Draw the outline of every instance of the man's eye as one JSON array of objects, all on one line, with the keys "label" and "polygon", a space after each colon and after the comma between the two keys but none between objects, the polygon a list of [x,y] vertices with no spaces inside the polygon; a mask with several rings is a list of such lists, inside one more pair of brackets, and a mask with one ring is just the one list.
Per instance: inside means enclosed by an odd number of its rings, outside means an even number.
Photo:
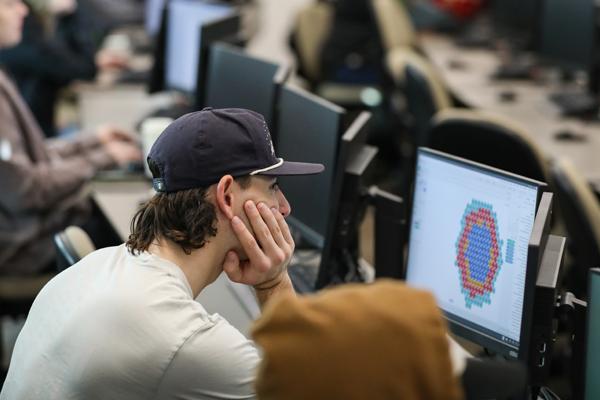
[{"label": "man's eye", "polygon": [[271,190],[275,191],[279,190],[279,186],[278,182],[274,182],[276,183],[273,183],[270,187]]}]

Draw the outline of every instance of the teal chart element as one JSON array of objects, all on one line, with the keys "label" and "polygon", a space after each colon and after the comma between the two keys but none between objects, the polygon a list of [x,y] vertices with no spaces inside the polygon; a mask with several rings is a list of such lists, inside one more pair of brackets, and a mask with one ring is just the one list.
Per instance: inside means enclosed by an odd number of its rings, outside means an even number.
[{"label": "teal chart element", "polygon": [[473,199],[467,206],[462,217],[460,234],[456,243],[456,257],[455,264],[458,268],[462,293],[465,297],[466,307],[470,309],[474,305],[482,308],[484,304],[491,304],[491,293],[495,293],[495,282],[502,264],[501,248],[502,244],[498,236],[498,221],[492,205]]}]

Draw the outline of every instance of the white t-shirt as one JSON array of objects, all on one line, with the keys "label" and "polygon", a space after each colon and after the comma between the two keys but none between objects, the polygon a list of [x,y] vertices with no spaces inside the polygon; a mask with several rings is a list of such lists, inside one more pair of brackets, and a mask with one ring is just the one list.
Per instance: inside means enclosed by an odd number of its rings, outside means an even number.
[{"label": "white t-shirt", "polygon": [[148,253],[134,256],[123,245],[96,251],[54,278],[45,286],[36,299],[16,343],[7,377],[0,395],[0,399],[128,399],[241,399],[254,398],[253,383],[259,356],[254,344],[217,314],[209,315],[201,305],[195,301],[187,279],[179,267]]}]

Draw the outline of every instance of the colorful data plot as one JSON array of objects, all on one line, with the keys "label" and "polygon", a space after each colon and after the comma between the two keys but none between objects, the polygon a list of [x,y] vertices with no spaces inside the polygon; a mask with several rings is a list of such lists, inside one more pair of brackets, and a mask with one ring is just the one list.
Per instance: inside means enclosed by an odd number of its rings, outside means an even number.
[{"label": "colorful data plot", "polygon": [[461,287],[461,291],[465,297],[466,307],[470,308],[474,305],[481,307],[485,304],[491,304],[491,293],[495,292],[494,285],[502,264],[501,248],[502,244],[498,237],[498,221],[492,205],[474,199],[467,205],[461,221],[461,230],[456,245],[457,254],[455,264],[458,267]]}]

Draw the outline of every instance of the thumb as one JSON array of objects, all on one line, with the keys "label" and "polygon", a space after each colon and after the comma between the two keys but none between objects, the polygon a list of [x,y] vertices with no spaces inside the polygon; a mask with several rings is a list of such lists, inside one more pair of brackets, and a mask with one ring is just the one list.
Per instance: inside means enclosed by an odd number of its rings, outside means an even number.
[{"label": "thumb", "polygon": [[240,266],[240,261],[238,255],[233,251],[228,251],[223,264],[223,270],[227,275],[231,281],[239,283],[242,279],[243,275],[243,272]]}]

